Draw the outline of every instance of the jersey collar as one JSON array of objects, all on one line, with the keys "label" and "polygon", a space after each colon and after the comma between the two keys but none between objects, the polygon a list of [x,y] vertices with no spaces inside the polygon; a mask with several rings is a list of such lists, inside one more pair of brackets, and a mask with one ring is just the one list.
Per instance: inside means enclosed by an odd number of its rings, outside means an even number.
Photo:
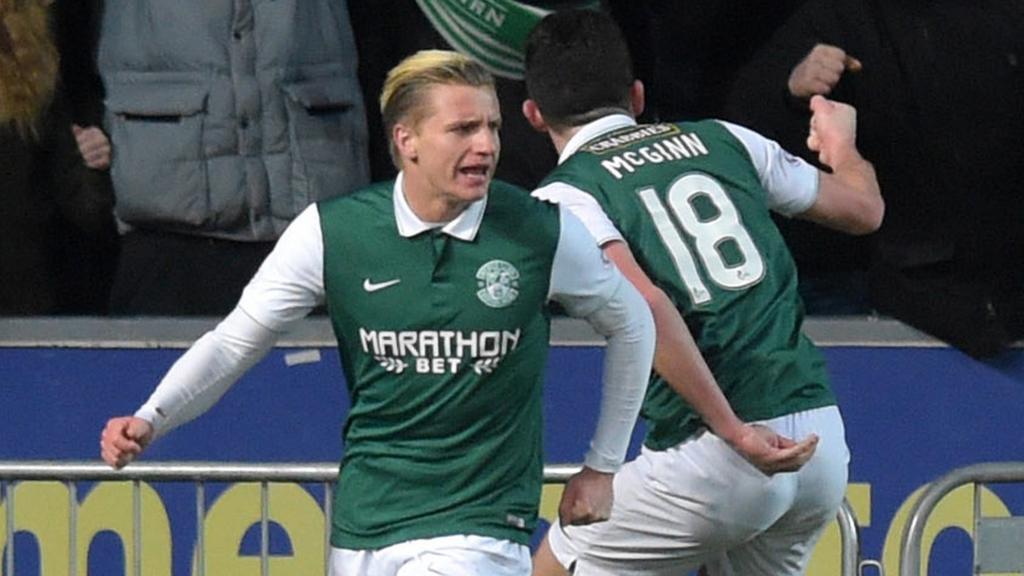
[{"label": "jersey collar", "polygon": [[471,204],[455,219],[446,223],[435,223],[423,221],[413,212],[404,195],[403,175],[400,171],[396,179],[393,190],[393,205],[399,234],[403,237],[409,238],[430,230],[439,228],[443,233],[464,241],[473,241],[479,229],[486,206],[487,196]]},{"label": "jersey collar", "polygon": [[612,114],[593,121],[585,125],[572,136],[564,148],[559,158],[558,163],[562,163],[589,141],[603,134],[628,126],[635,126],[637,123],[633,118],[625,114]]}]

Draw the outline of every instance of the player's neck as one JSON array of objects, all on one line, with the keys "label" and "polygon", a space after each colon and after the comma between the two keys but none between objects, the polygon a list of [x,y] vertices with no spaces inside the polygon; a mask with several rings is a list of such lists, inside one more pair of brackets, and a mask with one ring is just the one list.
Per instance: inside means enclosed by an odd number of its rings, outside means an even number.
[{"label": "player's neck", "polygon": [[415,216],[425,223],[446,223],[458,217],[473,201],[456,198],[431,189],[428,184],[412,182],[407,178],[404,183],[402,193],[409,208]]},{"label": "player's neck", "polygon": [[548,133],[558,155],[560,156],[570,140],[583,126],[571,127],[561,128],[557,130],[549,128]]}]

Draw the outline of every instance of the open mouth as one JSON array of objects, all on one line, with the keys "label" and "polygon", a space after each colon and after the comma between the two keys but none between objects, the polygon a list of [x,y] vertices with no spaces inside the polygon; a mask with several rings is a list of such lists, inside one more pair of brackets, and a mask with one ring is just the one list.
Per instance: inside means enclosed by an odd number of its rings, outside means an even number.
[{"label": "open mouth", "polygon": [[486,165],[480,165],[478,166],[467,166],[459,168],[458,173],[462,176],[469,179],[472,182],[485,182],[489,177],[490,167]]}]

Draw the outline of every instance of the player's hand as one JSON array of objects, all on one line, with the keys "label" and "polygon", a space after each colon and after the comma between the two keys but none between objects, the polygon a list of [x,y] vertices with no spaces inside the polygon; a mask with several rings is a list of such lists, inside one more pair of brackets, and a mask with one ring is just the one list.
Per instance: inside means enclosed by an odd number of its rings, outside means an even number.
[{"label": "player's hand", "polygon": [[585,467],[568,480],[559,505],[559,518],[562,525],[584,525],[607,520],[610,516],[613,499],[613,484],[614,474],[601,472]]},{"label": "player's hand", "polygon": [[120,469],[137,458],[153,438],[154,432],[152,425],[146,420],[131,416],[111,418],[102,432],[100,441],[101,455],[104,461],[115,469]]},{"label": "player's hand", "polygon": [[797,471],[814,455],[819,439],[817,435],[812,434],[798,442],[778,434],[765,426],[755,425],[744,425],[741,433],[734,438],[731,444],[736,451],[758,469],[769,476],[776,473]]},{"label": "player's hand", "polygon": [[817,153],[821,163],[834,169],[846,161],[861,159],[856,149],[856,109],[849,105],[830,100],[822,96],[813,96],[809,103],[812,113],[807,141],[808,148]]},{"label": "player's hand", "polygon": [[111,164],[111,147],[110,142],[105,133],[97,127],[91,126],[84,128],[78,125],[72,125],[72,131],[80,153],[86,166],[95,170],[107,170]]},{"label": "player's hand", "polygon": [[787,84],[790,94],[798,98],[808,98],[817,94],[829,94],[841,78],[844,72],[859,72],[863,66],[859,60],[849,55],[841,48],[825,44],[817,44],[791,72]]}]

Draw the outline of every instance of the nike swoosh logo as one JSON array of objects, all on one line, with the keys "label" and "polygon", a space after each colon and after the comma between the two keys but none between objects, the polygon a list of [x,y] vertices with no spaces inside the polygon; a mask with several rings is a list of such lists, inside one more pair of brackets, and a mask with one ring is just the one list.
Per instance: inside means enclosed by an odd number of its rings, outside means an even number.
[{"label": "nike swoosh logo", "polygon": [[395,279],[378,283],[371,282],[369,278],[364,279],[363,287],[366,292],[371,293],[393,286],[401,282],[401,279]]}]

